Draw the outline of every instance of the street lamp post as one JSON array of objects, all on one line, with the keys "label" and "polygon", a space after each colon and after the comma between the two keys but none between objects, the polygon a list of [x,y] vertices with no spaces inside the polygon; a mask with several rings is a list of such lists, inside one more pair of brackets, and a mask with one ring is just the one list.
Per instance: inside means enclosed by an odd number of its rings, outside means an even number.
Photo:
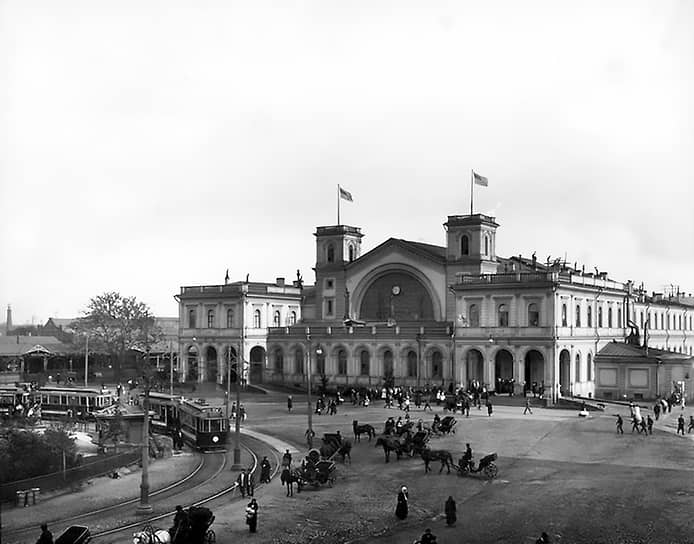
[{"label": "street lamp post", "polygon": [[152,512],[152,507],[149,503],[149,492],[150,488],[148,475],[149,455],[149,396],[151,385],[151,377],[148,371],[149,359],[149,348],[146,348],[146,355],[145,366],[143,376],[144,393],[145,393],[143,408],[144,413],[143,428],[142,455],[142,473],[140,489],[140,502],[135,513],[144,515]]},{"label": "street lamp post", "polygon": [[241,301],[241,316],[240,339],[240,348],[236,360],[236,407],[235,429],[234,438],[233,461],[232,470],[239,470],[243,468],[241,463],[240,440],[240,424],[241,414],[240,391],[240,381],[243,370],[244,362],[244,338],[245,324],[244,320],[245,308],[245,298],[248,286],[242,284]]},{"label": "street lamp post", "polygon": [[[312,367],[311,363],[312,349],[311,337],[309,328],[307,326],[306,333],[306,337],[308,346],[307,353],[307,412],[308,422],[307,441],[309,449],[313,447],[313,431],[312,416],[313,412],[311,394],[311,375]],[[319,346],[316,351],[318,355],[322,354],[322,350]]]},{"label": "street lamp post", "polygon": [[87,333],[85,336],[85,355],[84,378],[84,386],[87,387],[88,385],[88,358],[89,340],[89,336]]}]

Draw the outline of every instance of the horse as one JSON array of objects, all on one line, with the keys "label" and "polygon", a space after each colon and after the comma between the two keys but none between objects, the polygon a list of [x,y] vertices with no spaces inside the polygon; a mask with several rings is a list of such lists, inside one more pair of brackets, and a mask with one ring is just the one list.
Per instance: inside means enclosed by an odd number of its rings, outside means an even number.
[{"label": "horse", "polygon": [[395,433],[397,436],[401,436],[406,433],[410,433],[414,427],[415,423],[411,421],[410,421],[406,423],[405,423],[398,428],[397,426],[395,429]]},{"label": "horse", "polygon": [[371,424],[358,425],[358,420],[353,420],[353,428],[355,439],[356,441],[360,441],[361,434],[367,434],[369,441],[376,435],[375,429]]},{"label": "horse", "polygon": [[342,462],[345,463],[348,458],[351,465],[351,453],[352,445],[350,441],[346,440],[339,448],[336,453],[342,458]]},{"label": "horse", "polygon": [[294,484],[298,482],[298,478],[296,474],[292,470],[285,466],[281,473],[280,480],[282,485],[286,485],[287,492],[287,496],[293,496]]},{"label": "horse", "polygon": [[168,530],[157,530],[151,527],[145,527],[145,529],[139,532],[133,533],[133,544],[171,544],[171,536]]},{"label": "horse", "polygon": [[455,467],[452,455],[448,450],[432,450],[428,448],[424,448],[421,453],[421,456],[425,464],[425,473],[430,472],[430,464],[432,461],[439,460],[441,461],[441,467],[439,473],[441,473],[445,465],[449,474],[451,466]]},{"label": "horse", "polygon": [[404,450],[404,444],[400,439],[386,435],[379,437],[376,441],[375,447],[382,447],[384,451],[385,457],[385,462],[388,463],[389,461],[391,451],[395,452],[397,459],[399,460]]}]

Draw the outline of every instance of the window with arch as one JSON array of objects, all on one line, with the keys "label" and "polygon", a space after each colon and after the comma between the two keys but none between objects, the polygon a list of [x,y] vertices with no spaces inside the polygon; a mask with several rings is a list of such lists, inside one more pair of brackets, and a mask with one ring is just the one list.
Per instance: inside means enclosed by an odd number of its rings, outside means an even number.
[{"label": "window with arch", "polygon": [[288,316],[288,325],[296,325],[297,315],[296,311],[291,311]]},{"label": "window with arch", "polygon": [[276,372],[283,372],[284,362],[283,352],[281,348],[276,348],[274,352],[275,368]]},{"label": "window with arch", "polygon": [[581,360],[580,353],[577,353],[575,359],[575,382],[578,383],[581,381]]},{"label": "window with arch", "polygon": [[608,309],[607,322],[607,326],[608,328],[612,328],[613,326],[613,312],[611,307],[609,308]]},{"label": "window with arch", "polygon": [[437,350],[432,353],[431,360],[431,370],[432,378],[439,379],[443,378],[443,356],[441,352]]},{"label": "window with arch", "polygon": [[233,309],[227,309],[226,316],[226,328],[233,328],[234,324],[234,313]]},{"label": "window with arch", "polygon": [[325,375],[326,368],[325,359],[325,352],[321,350],[321,353],[317,353],[316,356],[316,373],[320,375]]},{"label": "window with arch", "polygon": [[589,305],[587,308],[587,324],[586,322],[587,327],[591,328],[593,326],[592,321],[592,307]]},{"label": "window with arch", "polygon": [[486,235],[485,234],[484,241],[484,252],[485,256],[488,256],[489,254],[489,237]]},{"label": "window with arch", "polygon": [[196,328],[196,310],[192,308],[188,310],[188,324],[189,328]]},{"label": "window with arch", "polygon": [[587,381],[592,381],[593,377],[592,366],[592,354],[588,352],[587,357],[587,364],[586,362],[587,370]]},{"label": "window with arch", "polygon": [[304,375],[304,353],[302,347],[297,347],[294,354],[295,366],[295,374],[300,375]]},{"label": "window with arch", "polygon": [[564,303],[561,308],[561,326],[567,326],[568,322],[567,321],[567,305]]},{"label": "window with arch", "polygon": [[469,255],[469,239],[467,235],[462,235],[460,241],[460,251],[462,256]]},{"label": "window with arch", "polygon": [[580,303],[576,305],[575,325],[577,327],[581,327],[581,308]]},{"label": "window with arch", "polygon": [[353,261],[355,257],[355,252],[354,247],[351,243],[348,248],[348,252],[349,262],[351,262]]},{"label": "window with arch", "polygon": [[682,330],[682,315],[679,315],[679,324],[678,329],[681,330]]},{"label": "window with arch", "polygon": [[340,349],[337,354],[337,374],[343,376],[347,375],[347,353],[345,349]]},{"label": "window with arch", "polygon": [[326,255],[326,259],[328,263],[333,263],[335,260],[335,249],[333,244],[329,244],[327,247]]},{"label": "window with arch", "polygon": [[471,327],[480,327],[480,322],[479,309],[476,304],[471,304],[468,309],[469,325]]},{"label": "window with arch", "polygon": [[[692,325],[693,321],[692,320],[692,316],[690,316],[689,319],[689,327],[690,331],[693,330]],[[691,351],[691,348],[690,349]]]},{"label": "window with arch", "polygon": [[360,375],[365,376],[370,375],[370,351],[363,349],[360,354]]},{"label": "window with arch", "polygon": [[530,303],[528,306],[528,326],[533,327],[538,327],[540,319],[539,308],[537,303]]},{"label": "window with arch", "polygon": [[621,308],[618,308],[617,313],[617,327],[622,327],[622,312]]},{"label": "window with arch", "polygon": [[407,377],[417,377],[417,364],[418,360],[417,353],[411,349],[407,354]]},{"label": "window with arch", "polygon": [[273,314],[273,326],[275,327],[279,327],[281,323],[281,315],[279,310],[275,310]]},{"label": "window with arch", "polygon": [[253,322],[254,328],[261,328],[261,314],[260,309],[256,309],[254,312]]},{"label": "window with arch", "polygon": [[214,310],[210,309],[207,313],[207,328],[214,328],[215,324],[215,314]]},{"label": "window with arch", "polygon": [[498,327],[508,327],[509,321],[508,306],[505,304],[500,304],[498,307]]},{"label": "window with arch", "polygon": [[667,316],[667,330],[670,330],[671,326],[671,321],[669,313]]},{"label": "window with arch", "polygon": [[602,307],[598,307],[598,327],[601,328],[603,327],[603,309]]},{"label": "window with arch", "polygon": [[660,328],[662,331],[665,327],[664,325],[665,323],[665,318],[664,314],[661,313],[660,316]]},{"label": "window with arch", "polygon": [[642,331],[644,327],[644,314],[642,310],[640,313],[640,327]]}]

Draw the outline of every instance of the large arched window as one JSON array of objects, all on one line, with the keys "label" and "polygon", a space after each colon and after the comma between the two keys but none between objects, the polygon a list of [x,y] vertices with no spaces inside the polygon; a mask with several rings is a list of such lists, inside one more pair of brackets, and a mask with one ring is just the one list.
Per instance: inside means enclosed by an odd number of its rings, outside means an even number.
[{"label": "large arched window", "polygon": [[349,263],[350,262],[352,262],[354,260],[355,256],[354,246],[350,244],[348,248]]},{"label": "large arched window", "polygon": [[234,313],[233,309],[227,309],[226,316],[226,328],[233,328],[234,324]]},{"label": "large arched window", "polygon": [[279,310],[275,310],[273,314],[273,326],[275,327],[279,327],[281,323],[281,315]]},{"label": "large arched window", "polygon": [[640,327],[643,332],[644,324],[644,314],[642,310],[640,313]]},{"label": "large arched window", "polygon": [[215,324],[215,314],[214,310],[210,309],[207,313],[207,328],[214,328]]},{"label": "large arched window", "polygon": [[601,328],[603,327],[603,309],[602,307],[598,307],[598,327]]},{"label": "large arched window", "polygon": [[488,256],[489,254],[489,237],[486,235],[485,234],[484,241],[484,252],[485,256]]},{"label": "large arched window", "polygon": [[408,377],[417,377],[417,361],[418,359],[416,351],[410,350],[407,354],[407,373]]},{"label": "large arched window", "polygon": [[443,378],[443,356],[441,352],[437,350],[432,353],[432,378],[439,379]]},{"label": "large arched window", "polygon": [[593,324],[592,323],[592,307],[589,305],[587,308],[587,327],[592,328]]},{"label": "large arched window", "polygon": [[469,325],[471,327],[480,327],[479,311],[479,307],[475,304],[471,304],[468,309]]},{"label": "large arched window", "polygon": [[325,361],[325,353],[322,349],[321,352],[316,354],[316,373],[320,375],[325,375],[326,368]]},{"label": "large arched window", "polygon": [[469,255],[469,239],[467,235],[463,235],[460,240],[460,249],[461,255],[466,256],[464,255]]},{"label": "large arched window", "polygon": [[508,308],[506,304],[500,304],[498,307],[498,327],[508,327],[509,322],[508,319],[509,315],[508,314]]},{"label": "large arched window", "polygon": [[188,310],[188,326],[193,329],[196,328],[196,310],[192,308]]},{"label": "large arched window", "polygon": [[621,308],[618,308],[617,313],[617,322],[616,326],[618,327],[622,327],[622,312]]},{"label": "large arched window", "polygon": [[296,311],[291,311],[288,316],[288,325],[291,325],[289,326],[296,324],[297,315]]},{"label": "large arched window", "polygon": [[261,314],[260,309],[256,309],[254,312],[254,328],[261,328]]},{"label": "large arched window", "polygon": [[394,374],[393,358],[393,354],[391,350],[387,350],[383,352],[383,370],[384,378],[391,378]]},{"label": "large arched window", "polygon": [[576,304],[576,326],[579,327],[581,326],[581,306],[580,304]]},{"label": "large arched window", "polygon": [[333,244],[329,244],[327,247],[327,262],[329,263],[333,263],[335,259],[335,249]]},{"label": "large arched window", "polygon": [[537,303],[530,303],[528,306],[528,326],[533,327],[538,327],[540,319],[539,313],[539,309]]},{"label": "large arched window", "polygon": [[370,374],[370,351],[363,349],[360,354],[360,375],[365,376]]},{"label": "large arched window", "polygon": [[613,324],[613,318],[612,320],[613,314],[611,306],[609,309],[608,307],[607,326],[608,328],[612,328]]},{"label": "large arched window", "polygon": [[561,326],[567,326],[567,306],[566,304],[562,304],[561,313]]},{"label": "large arched window", "polygon": [[593,377],[592,366],[592,354],[588,353],[587,356],[587,381],[592,381]]},{"label": "large arched window", "polygon": [[297,347],[294,354],[295,356],[295,374],[299,375],[303,375],[304,371],[304,353],[302,347]]},{"label": "large arched window", "polygon": [[341,376],[347,375],[347,353],[345,349],[340,349],[337,354],[337,371],[338,375],[343,375]]},{"label": "large arched window", "polygon": [[578,383],[581,381],[581,358],[579,353],[577,353],[575,359],[575,382]]}]

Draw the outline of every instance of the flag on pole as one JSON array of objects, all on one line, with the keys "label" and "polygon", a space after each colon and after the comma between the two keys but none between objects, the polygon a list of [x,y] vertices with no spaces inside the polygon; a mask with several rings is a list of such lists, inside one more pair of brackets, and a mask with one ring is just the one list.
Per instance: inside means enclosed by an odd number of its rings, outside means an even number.
[{"label": "flag on pole", "polygon": [[475,184],[484,186],[488,186],[488,178],[485,177],[478,174],[473,170],[473,176]]},{"label": "flag on pole", "polygon": [[340,198],[341,198],[348,201],[353,202],[353,198],[351,193],[341,187],[339,187],[339,194]]}]

